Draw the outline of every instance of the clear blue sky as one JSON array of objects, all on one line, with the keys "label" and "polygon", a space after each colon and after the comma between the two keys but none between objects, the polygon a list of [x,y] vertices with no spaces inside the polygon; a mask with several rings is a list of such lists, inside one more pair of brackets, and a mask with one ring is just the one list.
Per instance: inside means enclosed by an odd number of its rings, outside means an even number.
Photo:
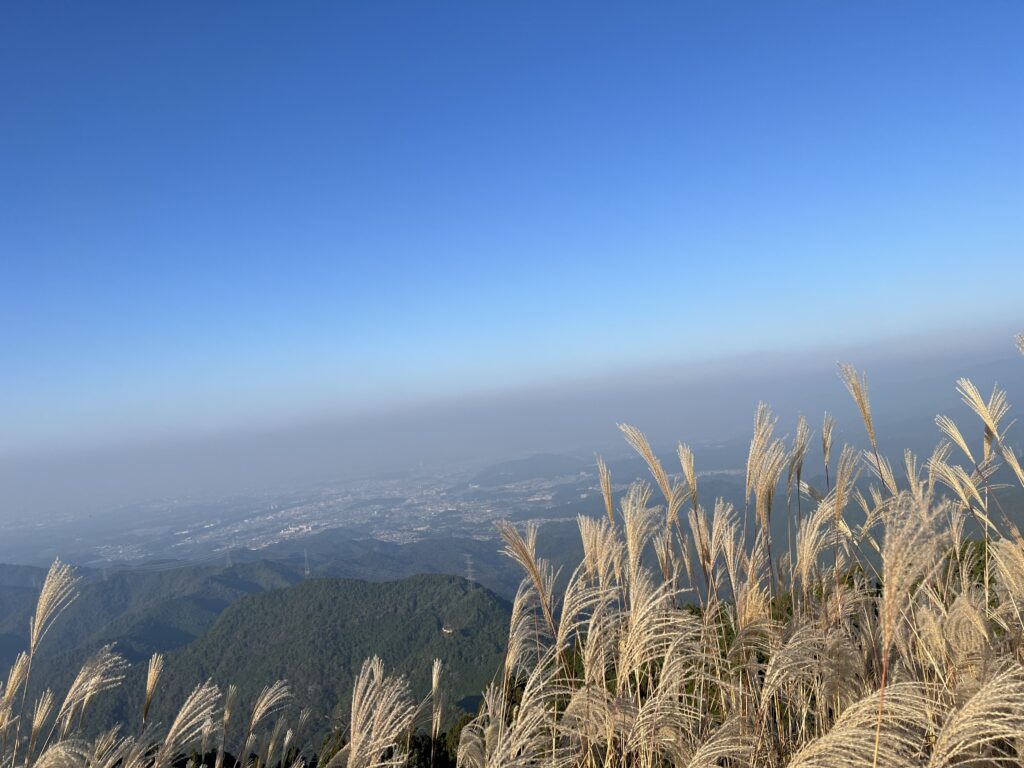
[{"label": "clear blue sky", "polygon": [[0,449],[89,443],[378,407],[446,394],[490,390],[643,364],[888,337],[897,333],[1020,322],[1024,248],[1024,7],[1020,2],[447,2],[346,1],[315,3],[3,3],[0,14]]}]

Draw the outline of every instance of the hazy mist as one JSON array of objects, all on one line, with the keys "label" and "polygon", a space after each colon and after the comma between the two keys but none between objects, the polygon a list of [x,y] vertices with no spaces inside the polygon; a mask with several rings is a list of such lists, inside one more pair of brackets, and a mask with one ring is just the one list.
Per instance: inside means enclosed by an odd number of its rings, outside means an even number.
[{"label": "hazy mist", "polygon": [[832,411],[853,442],[863,442],[853,407],[836,373],[836,360],[848,360],[867,373],[882,444],[926,450],[939,439],[932,421],[936,413],[964,414],[955,390],[956,377],[968,375],[986,392],[996,380],[1012,392],[1024,389],[1024,366],[1014,354],[1010,338],[986,332],[976,338],[900,340],[867,348],[810,351],[788,355],[767,354],[664,367],[617,371],[584,380],[566,380],[545,386],[420,403],[399,409],[346,417],[326,414],[320,419],[282,426],[253,425],[249,430],[189,437],[157,438],[132,444],[6,455],[0,461],[0,475],[5,501],[0,516],[10,518],[33,514],[72,514],[156,498],[251,492],[380,473],[443,468],[456,463],[477,463],[546,451],[588,454],[626,450],[615,425],[625,421],[644,429],[655,444],[746,441],[756,402],[766,400],[780,416],[780,433],[787,433],[799,412],[817,426],[825,409]]}]

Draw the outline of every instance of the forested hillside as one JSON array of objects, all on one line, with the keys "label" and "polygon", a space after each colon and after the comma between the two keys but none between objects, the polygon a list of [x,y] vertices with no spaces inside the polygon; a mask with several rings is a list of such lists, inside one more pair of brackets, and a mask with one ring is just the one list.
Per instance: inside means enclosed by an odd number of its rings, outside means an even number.
[{"label": "forested hillside", "polygon": [[[82,569],[81,594],[64,614],[61,621],[49,635],[36,663],[59,677],[73,675],[84,658],[105,644],[116,642],[120,653],[132,661],[144,659],[153,653],[172,650],[192,641],[212,626],[218,615],[241,596],[287,586],[301,580],[301,574],[284,565],[261,561],[232,566],[200,564],[162,570],[124,570],[108,574]],[[0,574],[7,574],[6,584],[0,588],[0,662],[9,665],[26,643],[28,624],[46,570],[5,565]]]},{"label": "forested hillside", "polygon": [[[276,680],[286,680],[293,694],[292,707],[312,711],[308,735],[314,740],[324,737],[330,725],[329,716],[347,718],[353,681],[366,657],[379,655],[389,671],[407,675],[414,695],[421,697],[429,692],[432,660],[440,659],[446,668],[443,689],[451,717],[476,711],[480,695],[501,665],[510,614],[510,604],[489,591],[455,576],[421,575],[398,581],[379,583],[351,580],[312,579],[291,587],[242,597],[220,615],[212,627],[194,642],[168,655],[153,706],[153,717],[167,723],[195,685],[195,681],[211,679],[220,686],[236,685],[243,708],[250,707],[263,687]],[[131,668],[123,685],[97,702],[90,719],[94,727],[131,720],[141,711],[145,681],[145,664]]]}]

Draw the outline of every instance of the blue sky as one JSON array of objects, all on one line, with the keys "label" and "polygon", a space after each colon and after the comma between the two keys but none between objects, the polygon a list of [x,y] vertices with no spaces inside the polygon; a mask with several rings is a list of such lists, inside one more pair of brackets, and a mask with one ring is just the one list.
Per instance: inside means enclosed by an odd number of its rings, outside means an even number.
[{"label": "blue sky", "polygon": [[1017,2],[542,3],[462,2],[199,3],[5,3],[0,16],[0,450],[89,444],[386,408],[444,395],[493,391],[625,369],[777,349],[817,348],[962,328],[1024,326],[1020,305],[1024,236],[1024,6]]}]

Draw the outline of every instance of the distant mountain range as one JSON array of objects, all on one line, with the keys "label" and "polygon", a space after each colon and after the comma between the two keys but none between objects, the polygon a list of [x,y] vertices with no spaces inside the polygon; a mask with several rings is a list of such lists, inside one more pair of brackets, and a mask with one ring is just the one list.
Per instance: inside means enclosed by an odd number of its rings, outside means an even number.
[{"label": "distant mountain range", "polygon": [[[116,642],[120,652],[130,660],[141,660],[156,652],[172,650],[190,642],[211,627],[223,610],[244,595],[290,586],[301,580],[301,575],[285,565],[263,561],[232,566],[201,564],[162,570],[126,570],[106,574],[82,568],[79,596],[63,614],[41,647],[39,664],[66,666],[107,643]],[[27,628],[46,569],[3,565],[0,572],[0,666],[8,665],[27,642]]]},{"label": "distant mountain range", "polygon": [[[338,529],[254,551],[238,550],[214,562],[152,564],[142,568],[103,571],[81,567],[79,596],[48,635],[40,653],[39,664],[59,670],[73,670],[87,656],[107,643],[116,643],[118,651],[132,661],[143,661],[155,652],[171,652],[195,641],[212,627],[223,611],[243,597],[290,587],[308,579],[355,579],[385,583],[422,574],[473,575],[473,580],[505,600],[511,600],[522,577],[520,567],[502,554],[500,541],[440,536],[422,541],[402,544],[354,537],[351,531]],[[5,670],[26,645],[28,624],[45,575],[45,568],[0,564],[0,670]],[[580,561],[581,551],[575,520],[546,524],[539,551],[558,566],[570,568]]]}]

